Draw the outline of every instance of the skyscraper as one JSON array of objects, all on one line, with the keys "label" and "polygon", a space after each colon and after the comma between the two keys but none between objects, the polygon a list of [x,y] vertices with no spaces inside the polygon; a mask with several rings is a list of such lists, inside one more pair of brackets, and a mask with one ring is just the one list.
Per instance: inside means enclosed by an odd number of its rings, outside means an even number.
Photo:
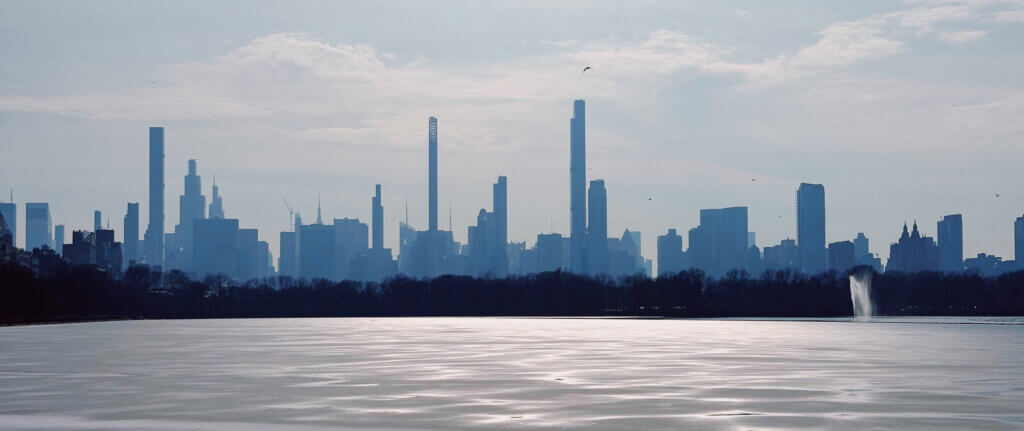
[{"label": "skyscraper", "polygon": [[747,259],[748,208],[744,207],[732,207],[720,209],[700,209],[700,225],[690,231],[690,247],[687,254],[691,259],[691,266],[701,269],[715,277],[720,277],[730,270],[737,269],[744,269]]},{"label": "skyscraper", "polygon": [[54,230],[55,234],[54,237],[54,250],[58,253],[56,254],[61,254],[65,239],[65,226],[61,224],[55,225]]},{"label": "skyscraper", "polygon": [[491,266],[494,273],[499,276],[507,275],[508,271],[508,242],[507,231],[508,227],[507,222],[508,213],[507,200],[507,176],[499,176],[497,182],[493,184],[492,205],[495,222],[496,237],[496,241],[492,249]]},{"label": "skyscraper", "polygon": [[1024,216],[1016,218],[1014,225],[1014,259],[1019,268],[1024,269]]},{"label": "skyscraper", "polygon": [[590,274],[597,274],[608,273],[608,256],[607,198],[604,179],[591,180],[588,195],[588,215],[587,238],[585,254],[587,259],[586,264],[586,272]]},{"label": "skyscraper", "polygon": [[215,181],[215,176],[212,186],[212,192],[208,215],[209,219],[224,219],[225,215],[222,198],[219,193],[219,189]]},{"label": "skyscraper", "polygon": [[139,235],[139,203],[128,203],[124,220],[123,230],[124,256],[126,265],[130,264],[134,261],[139,261],[139,251],[138,247]]},{"label": "skyscraper", "polygon": [[26,236],[25,249],[30,250],[37,248],[48,247],[52,249],[53,245],[52,221],[48,203],[26,203],[25,208]]},{"label": "skyscraper", "polygon": [[944,216],[937,224],[937,233],[936,238],[938,243],[939,255],[939,266],[942,271],[958,271],[962,269],[963,265],[963,237],[962,216],[958,214]]},{"label": "skyscraper", "polygon": [[16,246],[18,242],[17,240],[18,236],[17,223],[17,207],[13,200],[8,203],[0,203],[0,214],[2,214],[12,237],[12,245]]},{"label": "skyscraper", "polygon": [[371,208],[372,250],[383,250],[383,209],[381,201],[381,185],[376,183],[375,190],[375,195],[372,199],[371,204]]},{"label": "skyscraper", "polygon": [[657,236],[657,266],[659,276],[664,274],[671,275],[678,273],[684,269],[682,246],[682,237],[678,235],[676,229],[669,229],[666,235]]},{"label": "skyscraper", "polygon": [[586,258],[585,259],[587,214],[586,201],[586,168],[585,103],[583,99],[573,101],[573,116],[570,121],[570,225],[570,270],[579,273],[585,272]]},{"label": "skyscraper", "polygon": [[811,274],[823,271],[826,263],[825,254],[825,219],[825,200],[824,187],[820,184],[813,184],[801,183],[797,191],[797,243],[800,255],[801,269],[805,272]]},{"label": "skyscraper", "polygon": [[164,236],[164,127],[150,127],[149,132],[149,223],[145,235],[145,251],[146,263],[152,266],[163,266]]},{"label": "skyscraper", "polygon": [[95,209],[94,214],[94,232],[97,232],[102,229],[102,216],[101,211]]},{"label": "skyscraper", "polygon": [[179,196],[179,223],[175,227],[176,252],[180,254],[177,261],[186,268],[192,263],[192,256],[194,245],[194,237],[193,233],[195,220],[201,220],[206,218],[206,199],[201,190],[201,178],[197,172],[197,164],[194,159],[190,159],[187,165],[189,170],[184,178],[184,194]]},{"label": "skyscraper", "polygon": [[429,223],[428,227],[429,231],[437,231],[438,227],[438,185],[437,168],[438,159],[437,136],[437,120],[434,116],[429,118],[428,141],[428,163],[429,201],[428,205],[429,217]]}]

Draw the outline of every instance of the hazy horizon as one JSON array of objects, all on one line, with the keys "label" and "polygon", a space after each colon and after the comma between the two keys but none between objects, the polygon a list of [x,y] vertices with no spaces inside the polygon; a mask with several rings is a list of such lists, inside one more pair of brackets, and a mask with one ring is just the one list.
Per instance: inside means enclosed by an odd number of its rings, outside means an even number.
[{"label": "hazy horizon", "polygon": [[0,55],[8,67],[0,68],[0,202],[13,186],[19,213],[17,244],[24,244],[24,202],[50,202],[54,223],[91,231],[93,210],[101,210],[120,237],[126,202],[140,202],[140,220],[147,220],[148,126],[166,127],[166,231],[173,232],[188,159],[197,158],[207,200],[215,174],[228,218],[239,218],[242,227],[257,227],[278,258],[278,233],[289,228],[284,198],[311,223],[320,195],[325,219],[353,217],[368,223],[374,184],[382,183],[386,246],[396,250],[407,197],[411,225],[427,226],[427,117],[439,117],[439,225],[447,230],[449,202],[455,238],[462,243],[480,208],[491,208],[491,186],[501,174],[508,177],[509,241],[533,243],[538,233],[569,231],[569,125],[573,99],[587,99],[587,178],[607,180],[609,236],[619,237],[626,228],[643,232],[643,256],[656,260],[656,237],[675,227],[683,235],[698,223],[698,209],[749,206],[749,225],[762,249],[796,235],[795,191],[801,182],[825,184],[828,242],[850,240],[863,231],[884,262],[904,223],[918,222],[925,235],[935,236],[935,222],[948,213],[964,215],[964,258],[984,252],[1012,260],[1012,221],[1024,213],[1020,142],[1024,132],[1024,57],[1018,42],[1024,34],[1024,1],[916,1],[818,5],[810,2],[701,4],[649,1],[640,6],[581,2],[517,2],[375,3],[291,2],[287,6],[238,2],[0,2]]}]

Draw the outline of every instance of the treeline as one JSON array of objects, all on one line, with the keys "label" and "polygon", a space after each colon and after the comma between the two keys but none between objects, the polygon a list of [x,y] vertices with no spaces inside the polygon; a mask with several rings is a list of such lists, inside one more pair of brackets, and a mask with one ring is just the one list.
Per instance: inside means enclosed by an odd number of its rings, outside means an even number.
[{"label": "treeline", "polygon": [[[96,319],[361,316],[636,316],[697,317],[745,316],[768,317],[831,317],[852,315],[848,275],[833,272],[810,276],[790,271],[767,271],[757,278],[743,272],[733,272],[719,279],[711,279],[698,269],[653,279],[640,275],[617,278],[583,276],[559,271],[502,278],[477,278],[465,276],[444,276],[428,280],[398,276],[378,282],[311,280],[275,277],[239,283],[219,274],[195,281],[179,270],[161,274],[143,266],[132,266],[119,279],[95,268],[61,264],[52,278],[37,279],[28,268],[14,265],[0,266],[0,323],[18,323]],[[987,278],[971,273],[872,274],[871,296],[880,315],[1024,315],[1024,271]]]}]

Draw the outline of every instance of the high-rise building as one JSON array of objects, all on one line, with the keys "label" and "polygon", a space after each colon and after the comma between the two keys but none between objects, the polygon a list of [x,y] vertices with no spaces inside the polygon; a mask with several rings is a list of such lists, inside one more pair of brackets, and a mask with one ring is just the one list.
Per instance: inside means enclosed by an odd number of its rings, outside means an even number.
[{"label": "high-rise building", "polygon": [[206,219],[206,199],[201,190],[201,177],[197,174],[197,161],[191,158],[188,162],[188,171],[184,179],[184,194],[179,196],[179,223],[175,227],[176,252],[179,256],[179,261],[185,269],[191,264],[194,245],[194,236],[192,232],[194,228],[194,221]]},{"label": "high-rise building", "polygon": [[17,228],[17,206],[13,201],[8,203],[0,203],[0,214],[2,214],[5,220],[8,229],[12,238],[12,246],[17,246],[18,231]]},{"label": "high-rise building", "polygon": [[909,273],[923,271],[933,271],[939,269],[939,250],[933,238],[921,235],[916,222],[914,222],[912,233],[908,233],[907,225],[905,223],[900,239],[895,243],[891,244],[889,258],[885,268],[886,272],[905,272]]},{"label": "high-rise building", "polygon": [[342,219],[334,219],[334,226],[335,232],[334,236],[336,246],[334,255],[335,261],[334,277],[338,279],[352,279],[351,263],[352,259],[367,251],[368,237],[368,226],[357,219],[351,218],[344,218]]},{"label": "high-rise building", "polygon": [[942,271],[958,271],[962,269],[963,265],[963,235],[962,216],[958,214],[944,216],[937,224],[937,239],[939,251],[939,266]]},{"label": "high-rise building", "polygon": [[123,231],[124,257],[126,266],[133,262],[137,262],[140,260],[138,244],[139,240],[139,203],[128,203],[124,220]]},{"label": "high-rise building", "polygon": [[799,266],[799,255],[795,240],[786,238],[782,240],[779,245],[764,248],[763,257],[764,266],[768,269],[773,270],[796,270]]},{"label": "high-rise building", "polygon": [[235,219],[199,219],[193,221],[193,238],[192,271],[200,275],[223,274],[234,277],[238,275],[239,237],[239,221]]},{"label": "high-rise building", "polygon": [[496,241],[491,254],[490,265],[495,275],[504,276],[508,274],[509,265],[508,250],[508,238],[507,234],[508,228],[507,176],[499,176],[497,181],[492,187],[493,191],[492,196],[492,208],[495,219]]},{"label": "high-rise building", "polygon": [[297,261],[296,248],[296,232],[281,232],[280,234],[278,270],[280,275],[297,276],[296,265]]},{"label": "high-rise building", "polygon": [[869,240],[863,232],[857,234],[857,237],[853,240],[855,260],[858,265],[862,265],[866,264],[870,256],[869,245]]},{"label": "high-rise building", "polygon": [[54,249],[58,254],[62,254],[62,250],[65,240],[65,227],[62,223],[54,226],[54,233],[55,231],[54,240]]},{"label": "high-rise building", "polygon": [[687,254],[690,258],[691,266],[701,269],[713,277],[720,277],[732,269],[742,270],[746,266],[748,250],[747,244],[748,222],[748,211],[746,207],[732,207],[720,209],[700,209],[700,225],[690,231],[689,239],[690,247]]},{"label": "high-rise building", "polygon": [[570,268],[572,272],[585,273],[586,259],[585,254],[587,233],[586,174],[586,147],[585,104],[583,99],[573,101],[573,116],[570,121],[570,239]]},{"label": "high-rise building", "polygon": [[152,266],[163,266],[164,236],[164,127],[149,127],[149,223],[145,233],[145,253],[146,263]]},{"label": "high-rise building", "polygon": [[52,249],[53,245],[52,221],[48,203],[26,203],[25,208],[26,214],[25,218],[26,232],[25,250],[29,250],[45,246]]},{"label": "high-rise building", "polygon": [[826,219],[825,212],[825,196],[824,187],[820,184],[801,183],[797,191],[797,243],[800,255],[801,269],[805,272],[811,274],[823,271],[826,263],[825,234]]},{"label": "high-rise building", "polygon": [[429,187],[428,191],[429,195],[428,199],[429,223],[429,231],[438,231],[438,166],[437,119],[434,117],[430,117],[428,127],[428,177]]},{"label": "high-rise building", "polygon": [[855,246],[853,242],[849,241],[834,242],[829,244],[827,250],[829,265],[829,269],[839,272],[840,274],[844,273],[855,265]]},{"label": "high-rise building", "polygon": [[299,276],[309,279],[319,278],[328,279],[335,279],[335,271],[336,261],[335,254],[338,247],[335,238],[336,230],[334,225],[315,224],[298,226]]},{"label": "high-rise building", "polygon": [[1016,219],[1014,223],[1014,259],[1019,268],[1024,269],[1024,215]]},{"label": "high-rise building", "polygon": [[678,235],[676,229],[669,229],[666,235],[657,236],[657,266],[659,276],[664,274],[671,275],[684,270],[684,255],[682,249],[682,237]]},{"label": "high-rise building", "polygon": [[101,211],[95,209],[94,214],[94,232],[97,232],[102,229],[102,216]]},{"label": "high-rise building", "polygon": [[587,238],[585,253],[586,257],[586,273],[594,274],[610,273],[608,266],[608,240],[607,197],[604,179],[590,180],[587,203],[588,207],[587,213],[588,217]]},{"label": "high-rise building", "polygon": [[211,201],[209,207],[208,217],[211,219],[224,219],[225,215],[222,198],[219,193],[219,189],[214,179],[212,189]]},{"label": "high-rise building", "polygon": [[381,199],[381,185],[376,183],[375,190],[375,195],[371,201],[371,209],[372,249],[377,250],[383,250],[383,209]]}]

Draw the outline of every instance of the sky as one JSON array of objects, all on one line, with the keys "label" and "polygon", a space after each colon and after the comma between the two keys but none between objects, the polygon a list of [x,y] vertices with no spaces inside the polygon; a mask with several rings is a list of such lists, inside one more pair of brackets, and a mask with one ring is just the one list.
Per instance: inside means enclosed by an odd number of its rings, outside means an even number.
[{"label": "sky", "polygon": [[795,191],[802,181],[826,186],[827,242],[850,240],[862,231],[871,239],[871,251],[885,258],[906,220],[932,237],[943,214],[963,213],[965,257],[984,252],[1012,259],[1012,222],[1024,213],[1024,1],[872,1],[604,2],[558,1],[488,2],[14,1],[0,0],[0,191],[13,188],[16,203],[50,201],[54,223],[91,231],[93,210],[101,210],[119,236],[127,202],[141,202],[142,232],[147,218],[148,126],[166,127],[166,230],[174,229],[188,159],[196,158],[208,201],[214,175],[229,218],[240,218],[242,227],[258,227],[276,256],[279,232],[290,229],[285,200],[310,223],[320,198],[325,219],[354,217],[368,223],[374,184],[382,183],[386,245],[397,249],[398,226],[407,205],[410,224],[424,229],[427,223],[427,118],[439,118],[439,218],[462,242],[481,207],[491,210],[491,186],[500,174],[508,177],[509,239],[533,244],[538,233],[569,231],[569,126],[573,98],[587,100],[587,178],[607,181],[609,236],[620,236],[625,228],[643,232],[643,255],[656,260],[656,237],[675,227],[683,234],[698,223],[698,209],[749,206],[750,226],[762,248],[796,236]]}]

